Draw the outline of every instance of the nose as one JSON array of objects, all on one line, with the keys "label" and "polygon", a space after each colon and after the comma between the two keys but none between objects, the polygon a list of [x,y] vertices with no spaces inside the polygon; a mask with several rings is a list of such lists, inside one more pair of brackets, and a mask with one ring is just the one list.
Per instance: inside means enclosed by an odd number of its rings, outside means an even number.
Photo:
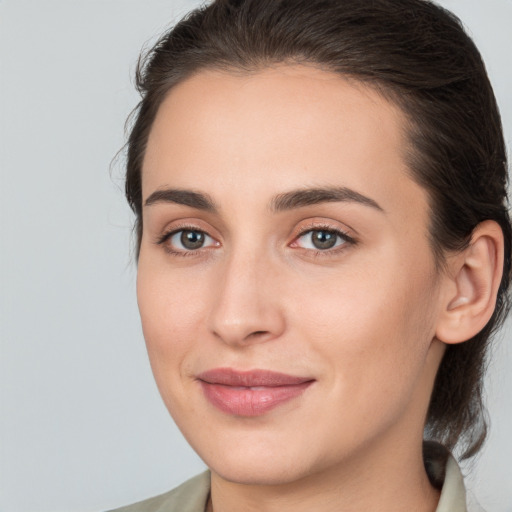
[{"label": "nose", "polygon": [[209,328],[213,334],[227,344],[242,347],[252,344],[270,341],[279,337],[285,329],[285,318],[278,286],[277,271],[262,255],[240,255],[233,255],[223,263],[223,267],[217,276],[218,292],[209,316]]}]

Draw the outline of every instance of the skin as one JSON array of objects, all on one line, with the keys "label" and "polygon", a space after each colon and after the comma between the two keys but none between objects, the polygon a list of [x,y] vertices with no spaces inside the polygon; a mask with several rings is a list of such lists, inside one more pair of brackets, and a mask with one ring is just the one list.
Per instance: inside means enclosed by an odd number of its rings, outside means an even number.
[{"label": "skin", "polygon": [[[249,74],[202,71],[173,88],[160,108],[150,134],[143,166],[143,201],[159,190],[170,188],[207,194],[216,204],[216,212],[159,199],[144,207],[137,289],[143,328],[153,372],[164,402],[184,435],[212,471],[212,506],[215,511],[434,511],[440,494],[429,485],[421,455],[423,428],[434,377],[446,346],[434,336],[446,307],[446,296],[454,287],[452,278],[437,271],[428,239],[428,196],[409,176],[403,157],[406,145],[402,113],[370,88],[314,67],[283,65]],[[263,415],[249,418],[223,413],[206,400],[196,375],[220,366],[242,370],[265,369],[315,379],[304,394]],[[352,200],[324,202],[277,212],[268,207],[276,196],[293,190],[345,186],[376,202],[380,208]],[[167,233],[186,228],[206,232],[205,245],[195,251],[181,246],[179,234],[158,244]],[[336,237],[336,248],[325,250],[314,249],[310,229],[343,231],[350,238]]]}]

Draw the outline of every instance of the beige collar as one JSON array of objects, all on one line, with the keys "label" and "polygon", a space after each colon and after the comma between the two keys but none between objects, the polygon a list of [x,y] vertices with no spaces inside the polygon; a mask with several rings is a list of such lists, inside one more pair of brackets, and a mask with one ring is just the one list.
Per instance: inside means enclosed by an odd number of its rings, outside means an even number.
[{"label": "beige collar", "polygon": [[438,506],[435,512],[467,512],[466,497],[466,492],[461,471],[455,459],[450,455],[447,460],[445,477]]}]

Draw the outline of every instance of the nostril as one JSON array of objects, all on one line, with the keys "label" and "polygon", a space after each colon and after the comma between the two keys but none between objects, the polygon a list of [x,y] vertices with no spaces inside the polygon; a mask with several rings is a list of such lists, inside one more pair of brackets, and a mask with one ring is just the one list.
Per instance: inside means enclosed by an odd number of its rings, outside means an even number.
[{"label": "nostril", "polygon": [[268,331],[255,331],[251,333],[250,333],[248,337],[256,337],[264,335],[268,333]]}]

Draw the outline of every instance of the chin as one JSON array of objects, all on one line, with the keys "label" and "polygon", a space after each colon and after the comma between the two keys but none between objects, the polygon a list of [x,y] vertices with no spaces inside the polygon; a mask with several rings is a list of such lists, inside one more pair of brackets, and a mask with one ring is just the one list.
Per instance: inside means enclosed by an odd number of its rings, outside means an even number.
[{"label": "chin", "polygon": [[[209,456],[202,458],[211,471],[227,481],[240,484],[251,485],[282,485],[294,482],[314,472],[316,464],[312,461],[301,460],[305,450],[288,446],[288,450],[283,450],[283,446],[270,446],[264,447],[259,444],[255,444],[247,449],[239,449],[235,446],[229,449],[219,450]],[[197,450],[201,457],[201,450]]]},{"label": "chin", "polygon": [[210,470],[219,476],[224,480],[234,483],[246,485],[285,485],[296,481],[305,476],[296,468],[292,468],[285,464],[279,464],[272,460],[263,462],[261,461],[245,460],[231,464],[223,462],[209,465]]}]

